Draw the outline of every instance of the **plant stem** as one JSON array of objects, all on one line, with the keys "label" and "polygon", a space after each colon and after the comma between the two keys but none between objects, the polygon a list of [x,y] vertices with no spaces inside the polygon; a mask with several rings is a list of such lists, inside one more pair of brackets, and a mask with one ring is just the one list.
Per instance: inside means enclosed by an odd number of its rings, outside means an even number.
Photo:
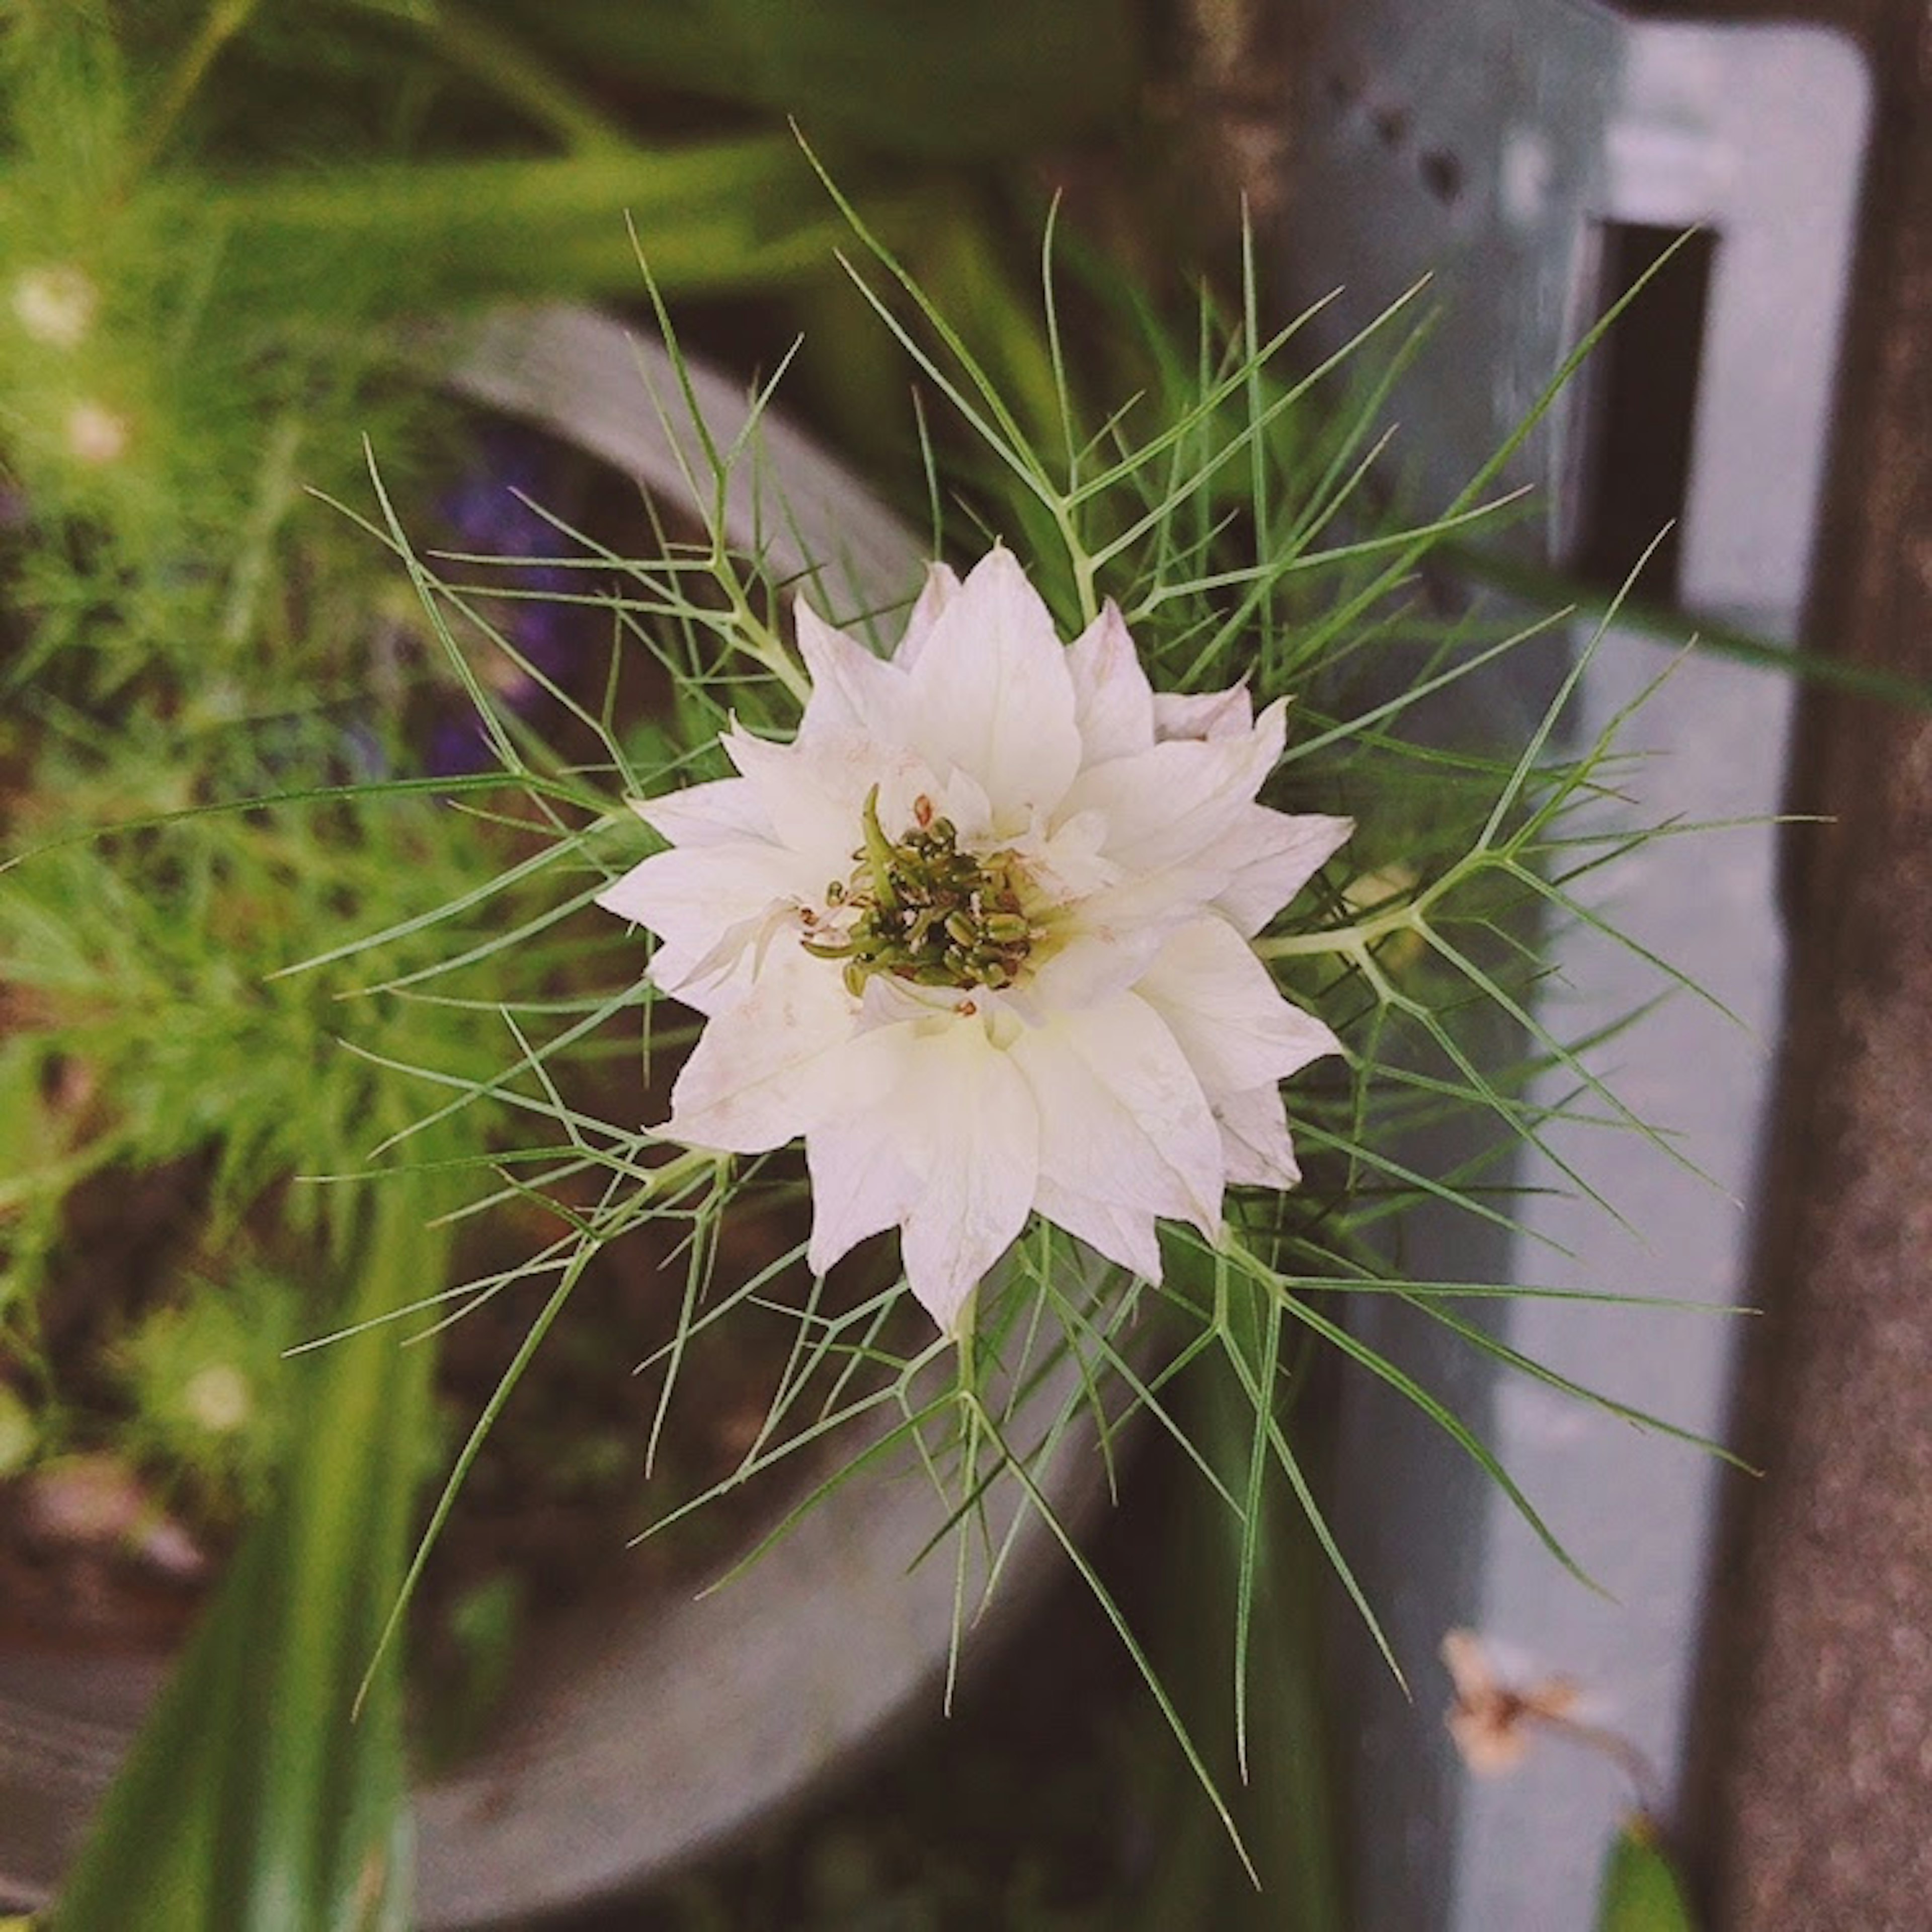
[{"label": "plant stem", "polygon": [[[301,1426],[278,1504],[249,1533],[109,1795],[56,1909],[58,1932],[332,1932],[345,1925],[398,1932],[408,1922],[410,1834],[400,1651],[389,1657],[360,1716],[352,1716],[356,1677],[374,1649],[403,1569],[428,1420],[433,1349],[404,1346],[380,1327],[346,1337],[320,1354],[306,1380]],[[435,1204],[426,1188],[398,1184],[376,1196],[342,1312],[350,1325],[369,1324],[420,1294],[445,1269],[450,1237],[429,1220]]]},{"label": "plant stem", "polygon": [[426,7],[405,10],[380,0],[347,0],[354,8],[392,18],[416,30],[457,69],[487,86],[497,97],[523,110],[533,123],[556,134],[568,149],[580,153],[629,148],[634,145],[621,125],[596,107],[520,39],[450,0],[435,0]]},{"label": "plant stem", "polygon": [[130,154],[123,187],[124,193],[154,163],[200,86],[226,44],[245,26],[255,10],[256,0],[214,0],[200,28],[168,78],[146,132]]},{"label": "plant stem", "polygon": [[1423,922],[1420,903],[1413,903],[1350,925],[1306,933],[1280,935],[1254,941],[1254,951],[1264,959],[1289,957],[1346,956],[1358,958],[1383,940],[1397,933],[1420,929]]}]

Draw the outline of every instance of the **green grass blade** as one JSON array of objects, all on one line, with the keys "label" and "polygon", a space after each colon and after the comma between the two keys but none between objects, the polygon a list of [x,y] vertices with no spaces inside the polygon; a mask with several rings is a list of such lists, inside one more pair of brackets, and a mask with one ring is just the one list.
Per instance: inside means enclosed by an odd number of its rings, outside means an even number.
[{"label": "green grass blade", "polygon": [[[358,1678],[376,1642],[401,1572],[428,1414],[432,1354],[377,1333],[344,1342],[315,1360],[280,1498],[246,1539],[109,1794],[54,1912],[58,1932],[338,1932],[344,1926],[402,1932],[410,1922],[407,1793],[400,1654],[374,1673],[359,1718],[352,1715]],[[400,1189],[380,1198],[349,1312],[364,1318],[412,1295],[442,1270],[447,1240],[428,1226],[422,1194]]]}]

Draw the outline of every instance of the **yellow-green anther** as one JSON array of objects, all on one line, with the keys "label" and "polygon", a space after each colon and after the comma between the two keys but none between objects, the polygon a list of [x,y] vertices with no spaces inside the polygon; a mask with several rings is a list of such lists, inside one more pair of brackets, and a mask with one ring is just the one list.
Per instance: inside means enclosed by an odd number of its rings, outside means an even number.
[{"label": "yellow-green anther", "polygon": [[856,994],[872,974],[884,972],[920,986],[1008,987],[1016,983],[1037,934],[1024,911],[1025,874],[1010,848],[984,858],[956,848],[956,830],[950,820],[932,817],[930,800],[917,800],[914,817],[925,818],[894,840],[887,838],[878,815],[879,787],[868,793],[862,812],[862,845],[853,854],[854,869],[848,878],[827,887],[826,914],[810,919],[801,944],[816,957],[844,961],[844,982]]}]

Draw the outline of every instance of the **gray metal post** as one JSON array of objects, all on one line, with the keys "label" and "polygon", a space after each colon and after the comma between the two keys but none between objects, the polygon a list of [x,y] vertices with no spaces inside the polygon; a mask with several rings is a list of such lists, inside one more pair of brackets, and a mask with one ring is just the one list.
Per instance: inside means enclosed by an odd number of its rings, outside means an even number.
[{"label": "gray metal post", "polygon": [[[1814,29],[1634,21],[1578,0],[1351,0],[1317,48],[1308,84],[1283,272],[1300,298],[1345,286],[1331,326],[1354,326],[1424,271],[1434,272],[1444,319],[1397,401],[1405,460],[1428,500],[1446,501],[1525,411],[1588,317],[1615,225],[1714,231],[1678,566],[1681,602],[1777,637],[1793,635],[1808,578],[1868,110],[1864,70],[1846,43]],[[1626,1794],[1606,1767],[1551,1744],[1510,1780],[1477,1784],[1453,1760],[1438,1718],[1447,1693],[1432,1654],[1445,1628],[1466,1624],[1584,1682],[1670,1781],[1677,1768],[1717,1487],[1711,1462],[1416,1333],[1397,1310],[1375,1311],[1377,1341],[1460,1402],[1606,1594],[1592,1594],[1560,1570],[1503,1498],[1384,1390],[1357,1387],[1345,1414],[1340,1520],[1418,1692],[1410,1706],[1366,1653],[1348,1672],[1360,1927],[1373,1932],[1545,1932],[1587,1923],[1598,1859]],[[1681,993],[1592,1056],[1622,1095],[1710,1178],[1700,1182],[1636,1136],[1578,1128],[1562,1142],[1628,1221],[1575,1199],[1540,1156],[1520,1164],[1525,1233],[1499,1256],[1435,1226],[1430,1271],[1734,1304],[1744,1297],[1750,1196],[1767,1106],[1783,946],[1773,897],[1774,833],[1765,825],[1652,847],[1604,878],[1616,922],[1708,987],[1744,1025]],[[1780,807],[1790,691],[1780,677],[1714,656],[1682,662],[1631,737],[1659,755],[1625,775],[1637,820],[1764,818]],[[1724,1426],[1735,1318],[1522,1301],[1502,1318],[1508,1344],[1576,1379],[1700,1432]],[[1517,458],[1513,480],[1538,486],[1544,514],[1520,540],[1562,562],[1580,540],[1598,451],[1588,380]],[[1654,995],[1655,977],[1585,928],[1552,938],[1555,979],[1539,1016],[1559,1036],[1582,1037]],[[1612,633],[1585,676],[1574,727],[1588,736],[1670,662],[1658,646]]]}]

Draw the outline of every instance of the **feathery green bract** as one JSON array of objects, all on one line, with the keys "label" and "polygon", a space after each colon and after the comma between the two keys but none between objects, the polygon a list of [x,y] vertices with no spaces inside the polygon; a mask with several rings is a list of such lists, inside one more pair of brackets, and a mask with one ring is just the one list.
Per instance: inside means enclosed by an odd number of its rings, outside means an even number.
[{"label": "feathery green bract", "polygon": [[[1102,1268],[1051,1227],[1028,1234],[950,1365],[890,1282],[843,1307],[782,1273],[742,1285],[718,1274],[715,1234],[748,1188],[799,1184],[794,1162],[676,1154],[551,1099],[559,1162],[603,1176],[604,1191],[538,1263],[562,1283],[542,1318],[564,1318],[562,1296],[587,1255],[647,1220],[688,1223],[693,1276],[662,1398],[690,1337],[754,1306],[797,1324],[794,1359],[756,1442],[735,1473],[669,1512],[662,1528],[849,1429],[849,1460],[817,1480],[748,1563],[820,1499],[886,1458],[916,1458],[939,1492],[934,1550],[950,1538],[958,1565],[956,1642],[998,1586],[1022,1521],[1043,1528],[1095,1592],[1229,1834],[1240,1841],[1221,1772],[1052,1499],[1056,1459],[1099,1454],[1112,1475],[1118,1432],[1136,1413],[1178,1444],[1204,1479],[1204,1506],[1225,1526],[1232,1575],[1229,1702],[1236,1766],[1245,1762],[1274,1544],[1283,1523],[1324,1556],[1395,1667],[1336,1524],[1277,1412],[1323,1345],[1393,1388],[1502,1487],[1562,1564],[1582,1574],[1468,1421],[1352,1333],[1342,1318],[1351,1292],[1393,1293],[1493,1359],[1591,1402],[1603,1400],[1512,1352],[1483,1324],[1450,1312],[1457,1284],[1406,1281],[1390,1232],[1414,1207],[1445,1208],[1511,1229],[1510,1159],[1529,1144],[1591,1196],[1586,1157],[1550,1138],[1554,1122],[1642,1135],[1667,1160],[1674,1144],[1623,1103],[1592,1064],[1602,1041],[1564,1040],[1537,1006],[1540,935],[1550,921],[1581,918],[1612,932],[1576,884],[1651,832],[1606,822],[1622,756],[1615,729],[1598,743],[1568,742],[1563,719],[1581,668],[1555,626],[1435,619],[1407,595],[1431,547],[1510,510],[1480,477],[1432,523],[1392,530],[1364,502],[1376,397],[1352,412],[1339,380],[1361,357],[1402,360],[1420,324],[1410,299],[1312,368],[1294,364],[1299,323],[1262,338],[1252,287],[1232,320],[1207,306],[1192,350],[1150,328],[1142,392],[1100,416],[1072,376],[1048,249],[1044,354],[1059,430],[1048,441],[922,284],[844,200],[862,251],[854,278],[968,452],[956,492],[934,482],[933,549],[982,548],[988,530],[1013,544],[1070,631],[1115,598],[1158,686],[1184,691],[1249,679],[1258,698],[1298,698],[1272,802],[1353,812],[1357,838],[1257,947],[1296,999],[1336,1023],[1352,1052],[1345,1073],[1300,1078],[1292,1091],[1309,1182],[1296,1193],[1235,1197],[1220,1244],[1176,1234],[1159,1289]],[[697,779],[723,773],[714,739],[726,720],[782,738],[796,724],[802,680],[782,622],[784,598],[803,594],[836,622],[871,622],[837,578],[774,584],[718,525],[709,537],[626,559],[560,527],[560,545],[614,574],[608,606],[624,649],[654,658],[675,692],[668,717],[600,721],[606,770],[577,767],[569,781],[602,814],[560,838],[571,866],[612,878],[649,846],[621,800],[658,788],[639,760]],[[1545,659],[1542,716],[1491,720],[1488,736],[1444,735],[1432,715],[1508,652]],[[452,651],[499,646],[472,598],[416,553],[385,499],[382,523]],[[1212,1360],[1246,1408],[1238,1451],[1192,1440],[1176,1402],[1184,1382]],[[1447,1117],[1466,1124],[1461,1166],[1431,1173],[1408,1151],[1416,1126]],[[694,458],[694,497],[722,506],[731,468],[753,459],[755,434]],[[641,1078],[651,1080],[668,1024],[646,989]],[[508,933],[454,956],[484,976],[524,942]],[[1574,1087],[1568,1105],[1528,1098],[1531,1079],[1558,1070]],[[544,1059],[542,1023],[532,1018],[516,1082]],[[1538,1289],[1478,1281],[1461,1290],[1474,1302]],[[1640,952],[1665,992],[1687,987],[1665,962]],[[1669,1426],[1613,1402],[1610,1411],[1643,1426]],[[438,1511],[458,1507],[459,1468]]]}]

